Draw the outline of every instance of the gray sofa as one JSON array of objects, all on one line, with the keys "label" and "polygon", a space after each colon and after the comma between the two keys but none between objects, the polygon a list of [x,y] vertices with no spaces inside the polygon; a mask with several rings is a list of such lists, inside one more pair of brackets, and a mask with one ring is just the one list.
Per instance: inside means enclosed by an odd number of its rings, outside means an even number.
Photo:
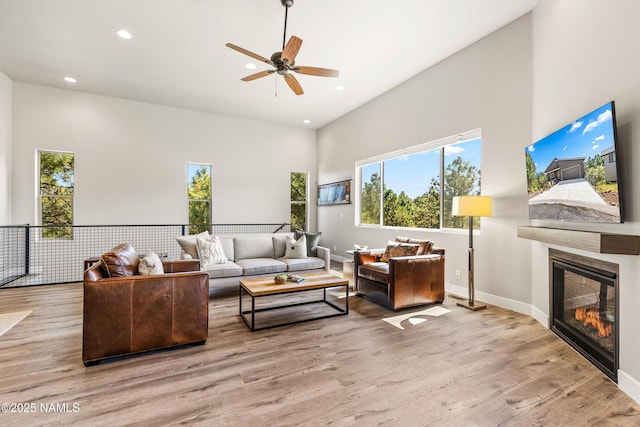
[{"label": "gray sofa", "polygon": [[[210,279],[210,287],[230,285],[237,285],[242,278],[257,277],[270,277],[280,273],[301,274],[320,271],[328,272],[330,267],[330,249],[317,245],[317,256],[312,256],[308,254],[307,258],[285,258],[286,246],[286,236],[294,237],[292,233],[278,233],[276,234],[242,235],[217,235],[227,258],[227,262],[222,264],[213,264],[205,267],[201,267],[201,271],[208,272]],[[182,259],[191,259],[195,257],[183,251]]]}]

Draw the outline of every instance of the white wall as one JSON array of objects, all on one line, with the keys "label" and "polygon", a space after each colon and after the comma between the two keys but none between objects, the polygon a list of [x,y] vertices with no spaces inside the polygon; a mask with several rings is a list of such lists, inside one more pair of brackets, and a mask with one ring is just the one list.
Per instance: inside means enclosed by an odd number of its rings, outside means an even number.
[{"label": "white wall", "polygon": [[[531,141],[531,18],[529,14],[492,34],[318,131],[318,178],[321,183],[354,177],[354,162],[361,159],[478,128],[482,128],[482,194],[494,197],[493,218],[482,218],[481,234],[474,237],[476,252],[476,298],[528,313],[531,296],[530,281],[531,271],[529,243],[516,237],[518,225],[528,222],[524,149]],[[324,244],[337,247],[337,253],[352,248],[354,243],[365,244],[371,247],[384,247],[387,241],[400,234],[429,238],[447,250],[445,279],[449,287],[456,286],[455,291],[466,293],[468,232],[422,232],[354,227],[354,205],[338,206],[318,208],[318,227],[323,233]],[[455,270],[461,270],[461,279],[455,279]],[[353,188],[352,195],[359,189]]]},{"label": "white wall", "polygon": [[[316,154],[316,136],[315,131],[225,116],[209,114],[17,82],[13,85],[13,168],[20,173],[20,178],[13,181],[13,221],[36,224],[35,187],[35,153],[37,149],[70,151],[75,153],[75,177],[74,224],[172,224],[188,222],[186,191],[186,163],[191,162],[212,163],[213,196],[213,223],[268,223],[289,222],[290,171],[306,171],[311,173],[310,182],[315,182]],[[315,229],[315,210],[311,209],[310,229]]]},{"label": "white wall", "polygon": [[[625,224],[602,225],[570,223],[562,224],[538,221],[534,224],[576,229],[597,230],[640,235],[640,199],[637,184],[640,180],[640,149],[640,137],[636,128],[640,128],[640,51],[637,44],[640,39],[640,27],[637,22],[640,15],[640,2],[631,0],[576,2],[552,0],[541,0],[533,13],[533,108],[532,137],[536,140],[611,100],[615,99],[619,141],[618,163],[623,173],[623,200],[625,204]],[[640,401],[640,312],[637,305],[640,301],[640,289],[636,279],[640,277],[640,256],[602,256],[606,260],[620,264],[620,352],[621,388],[636,400]],[[540,313],[549,314],[547,262],[548,244],[532,243],[531,271],[540,272],[532,276],[532,302]],[[594,254],[582,253],[593,258]]]},{"label": "white wall", "polygon": [[11,176],[12,170],[11,166],[12,140],[12,82],[0,71],[0,225],[7,225],[11,224]]}]

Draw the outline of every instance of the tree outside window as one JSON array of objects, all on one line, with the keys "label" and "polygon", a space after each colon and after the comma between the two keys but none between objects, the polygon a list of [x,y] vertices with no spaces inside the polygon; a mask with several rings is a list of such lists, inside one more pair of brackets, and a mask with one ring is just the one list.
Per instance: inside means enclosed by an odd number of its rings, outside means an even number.
[{"label": "tree outside window", "polygon": [[291,172],[290,199],[290,220],[292,229],[307,230],[307,200],[308,188],[307,184],[308,178],[308,174],[304,172]]},{"label": "tree outside window", "polygon": [[187,188],[189,215],[189,234],[195,234],[209,230],[212,221],[211,214],[211,165],[193,164],[188,164],[188,188]]},{"label": "tree outside window", "polygon": [[381,163],[374,163],[376,164],[367,165],[360,168],[360,176],[362,184],[360,202],[360,222],[363,224],[380,224],[380,213],[382,184],[381,175]]},{"label": "tree outside window", "polygon": [[39,180],[40,214],[43,238],[56,238],[69,239],[73,238],[73,207],[74,185],[74,153],[39,151]]},{"label": "tree outside window", "polygon": [[[426,144],[424,149],[420,146],[407,149],[411,154],[389,154],[376,162],[359,166],[361,187],[360,200],[360,224],[380,225],[384,226],[433,229],[448,228],[464,229],[468,227],[468,218],[451,215],[453,196],[474,195],[480,194],[480,170],[481,138],[476,136],[461,142],[443,143],[436,147]],[[479,229],[479,221],[475,221],[474,227]]]}]

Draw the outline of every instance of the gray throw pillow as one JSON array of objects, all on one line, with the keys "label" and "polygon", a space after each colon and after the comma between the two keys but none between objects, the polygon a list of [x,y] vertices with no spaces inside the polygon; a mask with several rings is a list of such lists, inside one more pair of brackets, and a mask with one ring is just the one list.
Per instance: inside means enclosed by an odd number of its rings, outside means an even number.
[{"label": "gray throw pillow", "polygon": [[315,257],[317,256],[317,249],[321,236],[322,232],[313,233],[300,230],[294,230],[294,236],[296,240],[300,238],[303,234],[306,238],[307,244],[307,255]]}]

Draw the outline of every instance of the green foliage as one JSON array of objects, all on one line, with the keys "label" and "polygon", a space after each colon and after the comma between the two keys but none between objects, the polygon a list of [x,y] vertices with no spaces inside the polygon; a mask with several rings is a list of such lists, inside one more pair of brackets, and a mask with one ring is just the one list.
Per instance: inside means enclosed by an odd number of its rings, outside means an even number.
[{"label": "green foliage", "polygon": [[[467,161],[466,162],[459,156],[447,166],[444,177],[443,223],[443,227],[450,228],[464,228],[468,227],[468,217],[452,216],[452,204],[454,196],[479,195],[480,191],[479,183],[480,170]],[[479,222],[475,222],[474,227],[479,229]]]},{"label": "green foliage", "polygon": [[305,173],[291,172],[291,182],[290,199],[291,201],[306,202],[307,182],[307,174]]},{"label": "green foliage", "polygon": [[74,155],[70,153],[44,152],[40,153],[40,180],[41,210],[41,220],[43,227],[42,238],[62,238],[69,239],[73,238],[73,205],[74,183]]},{"label": "green foliage", "polygon": [[[384,188],[383,211],[383,225],[390,226],[435,229],[440,228],[441,222],[440,214],[441,192],[439,179],[433,178],[426,192],[412,200],[403,190],[398,195],[391,189]],[[453,228],[466,228],[468,224],[468,217],[455,217],[451,215],[452,201],[454,196],[465,195],[478,195],[480,186],[480,170],[458,156],[447,166],[445,174],[445,188],[443,204],[445,222],[443,226]],[[381,180],[379,174],[373,173],[369,182],[364,183],[361,196],[361,224],[379,224]],[[479,229],[479,223],[475,222],[474,227]]]},{"label": "green foliage", "polygon": [[196,172],[191,179],[187,188],[189,203],[189,224],[196,224],[189,227],[189,233],[193,235],[210,229],[206,224],[211,224],[211,184],[210,167],[203,165]]},{"label": "green foliage", "polygon": [[306,230],[306,221],[307,181],[307,173],[291,172],[290,198],[291,202],[290,217],[290,221],[292,229]]},{"label": "green foliage", "polygon": [[534,192],[540,190],[540,182],[536,173],[536,168],[533,160],[529,152],[525,152],[526,168],[526,174],[527,180],[528,192]]},{"label": "green foliage", "polygon": [[371,174],[370,182],[364,183],[361,196],[361,224],[380,224],[380,206],[381,184],[381,179],[378,173]]},{"label": "green foliage", "polygon": [[604,163],[604,159],[600,155],[596,155],[589,158],[584,162],[585,172],[585,177],[594,189],[596,189],[600,186],[606,184]]}]

